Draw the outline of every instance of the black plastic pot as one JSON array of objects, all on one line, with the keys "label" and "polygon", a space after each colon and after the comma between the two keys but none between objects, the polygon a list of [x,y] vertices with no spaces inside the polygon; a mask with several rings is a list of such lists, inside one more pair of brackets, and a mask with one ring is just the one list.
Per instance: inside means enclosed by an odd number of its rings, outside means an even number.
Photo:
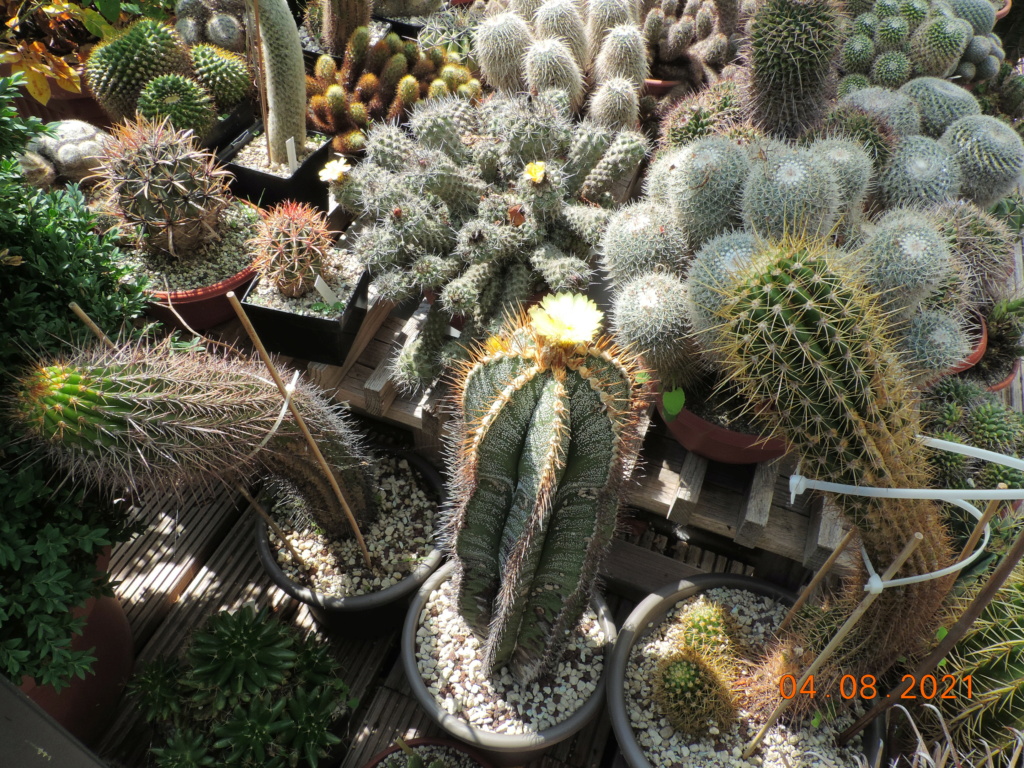
[{"label": "black plastic pot", "polygon": [[202,139],[199,144],[203,149],[208,149],[216,154],[226,148],[239,135],[255,123],[255,108],[251,99],[247,99],[238,105],[224,118],[218,121]]},{"label": "black plastic pot", "polygon": [[[292,580],[281,570],[271,549],[266,522],[262,517],[256,517],[255,528],[257,552],[261,563],[275,585],[292,597],[306,604],[312,614],[325,630],[351,637],[373,638],[398,628],[402,622],[409,604],[417,591],[441,563],[442,555],[439,549],[434,549],[425,561],[403,580],[379,592],[341,598],[320,594]],[[407,461],[434,490],[440,506],[445,500],[444,483],[438,471],[417,453],[389,448],[390,454]]]},{"label": "black plastic pot", "polygon": [[217,158],[234,176],[230,189],[234,195],[248,200],[262,207],[268,207],[287,200],[293,200],[310,204],[325,209],[327,204],[327,185],[319,179],[319,172],[327,162],[330,142],[328,137],[323,136],[323,145],[303,159],[296,171],[289,177],[282,177],[239,165],[231,161],[243,147],[258,138],[263,141],[263,122],[258,120],[217,154]]},{"label": "black plastic pot", "polygon": [[[649,763],[633,732],[625,698],[625,675],[630,653],[635,644],[659,625],[668,613],[679,601],[715,588],[740,589],[771,598],[786,605],[792,605],[797,597],[794,593],[775,584],[743,575],[713,574],[699,575],[667,585],[649,595],[633,610],[619,631],[606,674],[608,681],[607,694],[609,714],[614,734],[621,754],[630,768],[657,768]],[[873,765],[882,745],[883,727],[880,719],[873,722],[864,735],[865,753],[869,765]]]},{"label": "black plastic pot", "polygon": [[[249,303],[248,299],[254,292],[259,282],[259,278],[250,286],[242,300],[246,313],[268,351],[309,361],[341,366],[344,362],[366,313],[366,301],[369,282],[369,272],[364,272],[348,296],[343,297],[346,301],[345,308],[337,318],[313,317]],[[362,306],[356,306],[362,298]]]}]

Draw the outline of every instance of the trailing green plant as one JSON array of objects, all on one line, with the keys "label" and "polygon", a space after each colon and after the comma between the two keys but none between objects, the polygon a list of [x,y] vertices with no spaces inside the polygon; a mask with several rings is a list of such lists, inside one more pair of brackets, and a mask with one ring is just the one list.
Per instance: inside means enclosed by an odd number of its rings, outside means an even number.
[{"label": "trailing green plant", "polygon": [[192,635],[181,658],[159,658],[151,662],[131,683],[146,719],[158,727],[160,746],[150,747],[156,765],[165,768],[186,765],[238,768],[258,764],[275,768],[316,768],[342,740],[334,731],[335,723],[356,705],[330,647],[313,636],[304,639],[296,630],[283,624],[265,608],[258,611],[250,604],[232,613],[224,610],[211,616]]},{"label": "trailing green plant", "polygon": [[452,452],[455,468],[445,547],[455,560],[458,609],[482,642],[484,670],[496,670],[506,665],[516,679],[528,683],[556,664],[588,605],[602,556],[612,541],[626,464],[638,450],[637,416],[642,405],[635,360],[605,338],[597,338],[603,314],[584,296],[558,293],[506,325],[471,356],[456,375],[456,417]]},{"label": "trailing green plant", "polygon": [[325,215],[308,204],[286,201],[270,209],[261,210],[261,219],[256,235],[248,244],[254,251],[254,266],[263,278],[272,281],[283,295],[293,297],[305,296],[321,273],[333,247],[333,239]]}]

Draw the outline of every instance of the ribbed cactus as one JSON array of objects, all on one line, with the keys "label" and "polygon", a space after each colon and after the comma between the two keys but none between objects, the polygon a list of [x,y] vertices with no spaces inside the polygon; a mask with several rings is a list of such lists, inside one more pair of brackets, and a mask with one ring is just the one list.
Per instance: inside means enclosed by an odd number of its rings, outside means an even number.
[{"label": "ribbed cactus", "polygon": [[523,59],[533,40],[530,29],[526,21],[515,13],[508,12],[496,15],[486,19],[476,28],[474,40],[474,55],[480,66],[482,75],[491,86],[497,90],[515,94],[525,89],[523,74]]},{"label": "ribbed cactus", "polygon": [[[800,454],[802,474],[854,485],[912,488],[927,485],[925,453],[916,436],[920,429],[915,397],[896,358],[887,330],[889,322],[878,303],[841,261],[814,241],[797,239],[765,245],[717,287],[726,297],[722,306],[709,312],[720,321],[713,335],[725,371],[747,399],[760,404],[759,415]],[[898,658],[932,639],[950,580],[946,578],[884,591],[819,675],[821,681],[838,684],[839,674],[883,674]],[[921,500],[875,499],[841,494],[837,500],[844,515],[857,528],[866,551],[877,569],[890,562],[917,531],[925,537],[900,574],[925,574],[949,564],[952,555],[934,502]],[[800,617],[769,660],[812,658],[864,596],[862,577],[851,578],[839,605],[815,620],[817,632]],[[776,675],[764,687],[779,695]],[[792,655],[796,646],[803,648],[804,658]]]},{"label": "ribbed cactus", "polygon": [[[97,348],[81,351],[68,360],[37,363],[20,380],[14,398],[14,416],[24,433],[67,474],[114,495],[125,491],[176,493],[221,480],[236,481],[254,473],[270,473],[293,480],[305,494],[320,523],[331,535],[346,536],[351,530],[327,480],[306,446],[297,424],[289,417],[277,423],[283,400],[260,363],[253,361],[210,356],[203,352],[183,352],[165,343],[156,347],[138,346],[115,352]],[[343,489],[355,514],[367,518],[373,515],[373,497],[362,466],[367,461],[353,430],[317,391],[301,381],[292,396]]]},{"label": "ribbed cactus", "polygon": [[635,362],[605,339],[596,339],[602,317],[595,305],[579,295],[557,294],[508,325],[465,363],[457,377],[454,458],[456,465],[447,529],[447,548],[455,559],[459,610],[473,631],[482,637],[484,669],[489,672],[507,665],[515,678],[528,683],[558,662],[571,630],[577,625],[590,597],[601,557],[612,541],[625,467],[637,450],[637,418],[641,400],[635,380]]},{"label": "ribbed cactus", "polygon": [[813,236],[823,236],[830,232],[840,211],[839,189],[833,172],[825,160],[806,148],[788,147],[780,142],[772,144],[765,152],[766,158],[753,163],[742,192],[742,215],[745,226],[763,238],[776,238],[786,234]]},{"label": "ribbed cactus", "polygon": [[972,29],[970,24],[962,19],[937,16],[921,24],[910,39],[910,58],[914,65],[916,75],[946,77],[955,69],[972,36]]},{"label": "ribbed cactus", "polygon": [[191,131],[197,136],[202,136],[216,120],[216,113],[209,93],[194,79],[175,74],[157,76],[148,82],[139,95],[136,106],[138,114],[145,118],[158,121],[165,118],[178,129]]},{"label": "ribbed cactus", "polygon": [[711,659],[692,648],[684,646],[660,659],[653,679],[653,698],[658,709],[677,731],[688,736],[697,736],[706,731],[709,722],[713,722],[718,728],[725,727],[735,718],[737,711],[735,696],[731,689],[732,681]]},{"label": "ribbed cactus", "polygon": [[286,0],[255,0],[259,8],[262,50],[265,72],[267,99],[267,134],[271,162],[284,164],[288,162],[286,142],[293,138],[297,151],[306,145],[306,90],[302,49],[297,27]]},{"label": "ribbed cactus", "polygon": [[880,201],[888,207],[907,206],[924,207],[953,199],[959,194],[962,178],[961,172],[949,150],[938,141],[922,136],[907,136],[899,140],[887,168],[880,176],[878,194]]},{"label": "ribbed cactus", "polygon": [[794,137],[819,123],[828,106],[833,75],[833,62],[837,56],[842,41],[839,8],[829,0],[767,0],[756,9],[750,25],[750,39],[748,99],[755,123],[768,133]]},{"label": "ribbed cactus", "polygon": [[272,281],[284,296],[299,297],[311,290],[317,277],[323,270],[333,244],[325,215],[307,204],[286,201],[268,210],[261,210],[261,219],[256,235],[248,244],[253,249],[255,256],[254,266],[264,278]]},{"label": "ribbed cactus", "polygon": [[565,91],[569,98],[571,108],[574,112],[581,106],[584,95],[584,85],[583,76],[578,64],[570,48],[558,39],[542,39],[533,43],[526,52],[524,66],[527,85],[532,93],[539,93],[551,88],[557,88]]},{"label": "ribbed cactus", "polygon": [[106,112],[114,121],[134,117],[137,98],[147,83],[156,75],[190,75],[192,71],[188,50],[172,27],[151,19],[141,19],[93,48],[85,65],[86,79],[89,89]]},{"label": "ribbed cactus", "polygon": [[1024,166],[1024,144],[1014,129],[996,118],[985,115],[974,115],[961,118],[951,124],[944,133],[941,140],[950,151],[961,172],[961,194],[984,209],[990,207],[1013,189]]},{"label": "ribbed cactus", "polygon": [[886,121],[895,133],[901,136],[914,135],[921,132],[921,116],[914,101],[907,95],[880,87],[871,87],[856,91],[842,98],[839,103],[839,107],[855,107],[875,115]]},{"label": "ribbed cactus", "polygon": [[864,203],[872,180],[873,169],[871,159],[866,150],[854,139],[840,137],[814,141],[810,146],[811,151],[820,157],[831,167],[837,184],[839,211],[838,230],[848,229],[859,223],[862,216]]},{"label": "ribbed cactus", "polygon": [[251,75],[244,57],[213,45],[201,44],[192,47],[190,51],[197,81],[209,92],[220,110],[231,109],[244,99],[251,89]]},{"label": "ribbed cactus", "polygon": [[921,131],[928,137],[939,138],[951,124],[961,117],[980,114],[981,108],[976,98],[967,90],[947,80],[935,77],[918,77],[908,82],[900,88],[900,92],[905,94],[915,101],[921,118]]}]

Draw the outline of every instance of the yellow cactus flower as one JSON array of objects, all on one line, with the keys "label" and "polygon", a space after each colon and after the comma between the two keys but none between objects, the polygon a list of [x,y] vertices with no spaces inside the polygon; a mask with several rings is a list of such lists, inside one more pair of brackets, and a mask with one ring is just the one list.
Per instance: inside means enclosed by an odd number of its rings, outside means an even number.
[{"label": "yellow cactus flower", "polygon": [[544,297],[540,305],[529,310],[529,315],[533,331],[549,343],[561,345],[571,345],[586,344],[592,341],[600,331],[603,314],[592,300],[580,294],[561,293]]},{"label": "yellow cactus flower", "polygon": [[546,163],[542,162],[532,162],[524,167],[524,176],[534,183],[539,184],[544,181],[546,169]]}]

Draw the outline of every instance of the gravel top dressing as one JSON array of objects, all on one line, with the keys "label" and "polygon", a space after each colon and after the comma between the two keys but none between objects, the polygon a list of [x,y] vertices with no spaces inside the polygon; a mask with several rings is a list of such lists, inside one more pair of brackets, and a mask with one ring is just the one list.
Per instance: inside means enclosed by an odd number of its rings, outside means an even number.
[{"label": "gravel top dressing", "polygon": [[[440,759],[444,761],[445,768],[479,768],[479,763],[468,755],[452,747],[439,745],[415,745],[411,747],[416,754],[423,758],[423,766],[429,766],[432,761]],[[379,764],[378,768],[407,768],[409,756],[404,752],[400,750],[385,758]]]},{"label": "gravel top dressing", "polygon": [[449,580],[433,591],[421,615],[416,640],[418,669],[427,687],[444,709],[475,727],[496,733],[517,734],[541,731],[568,719],[595,691],[603,669],[605,634],[592,610],[586,611],[554,673],[526,686],[517,684],[505,668],[489,678],[482,674],[479,642],[456,609],[453,588]]},{"label": "gravel top dressing", "polygon": [[[260,132],[235,155],[228,161],[240,166],[283,178],[289,178],[293,175],[288,163],[271,163],[267,149],[267,143],[264,133]],[[299,164],[308,156],[317,150],[327,140],[323,136],[311,133],[306,136],[306,141],[303,147],[296,146],[296,157]]]},{"label": "gravel top dressing", "polygon": [[[315,591],[327,596],[342,597],[369,594],[396,584],[410,574],[433,551],[433,535],[437,501],[427,493],[426,486],[405,459],[379,456],[374,461],[372,483],[380,495],[380,513],[376,522],[362,530],[371,558],[371,568],[367,570],[354,536],[339,542],[327,540],[306,517],[301,510],[302,502],[294,497],[276,502],[272,513],[293,545],[300,553],[307,564],[317,567],[311,586]],[[271,532],[270,541],[282,570],[292,580],[302,582],[290,553],[281,547],[280,540]]]},{"label": "gravel top dressing", "polygon": [[[778,724],[771,728],[758,751],[748,760],[741,760],[743,749],[761,724],[749,722],[750,713],[740,708],[740,719],[723,731],[710,722],[706,733],[698,739],[678,733],[659,712],[653,698],[652,685],[658,661],[671,648],[666,636],[673,620],[699,599],[693,596],[676,604],[663,621],[633,647],[626,668],[625,693],[626,707],[635,736],[649,763],[656,768],[806,768],[857,768],[857,756],[861,751],[860,737],[855,737],[850,746],[840,749],[834,746],[832,737],[854,721],[845,715],[815,728],[808,725],[802,728]],[[787,608],[769,598],[741,590],[718,588],[701,593],[709,600],[729,608],[739,629],[741,641],[756,652],[771,638],[773,629],[784,619]]]},{"label": "gravel top dressing", "polygon": [[246,303],[311,317],[333,319],[338,317],[345,309],[344,303],[349,297],[359,279],[359,270],[352,271],[352,257],[340,249],[332,249],[320,275],[342,303],[340,307],[327,304],[319,292],[313,288],[300,297],[289,297],[284,295],[271,280],[262,277],[248,296]]}]

